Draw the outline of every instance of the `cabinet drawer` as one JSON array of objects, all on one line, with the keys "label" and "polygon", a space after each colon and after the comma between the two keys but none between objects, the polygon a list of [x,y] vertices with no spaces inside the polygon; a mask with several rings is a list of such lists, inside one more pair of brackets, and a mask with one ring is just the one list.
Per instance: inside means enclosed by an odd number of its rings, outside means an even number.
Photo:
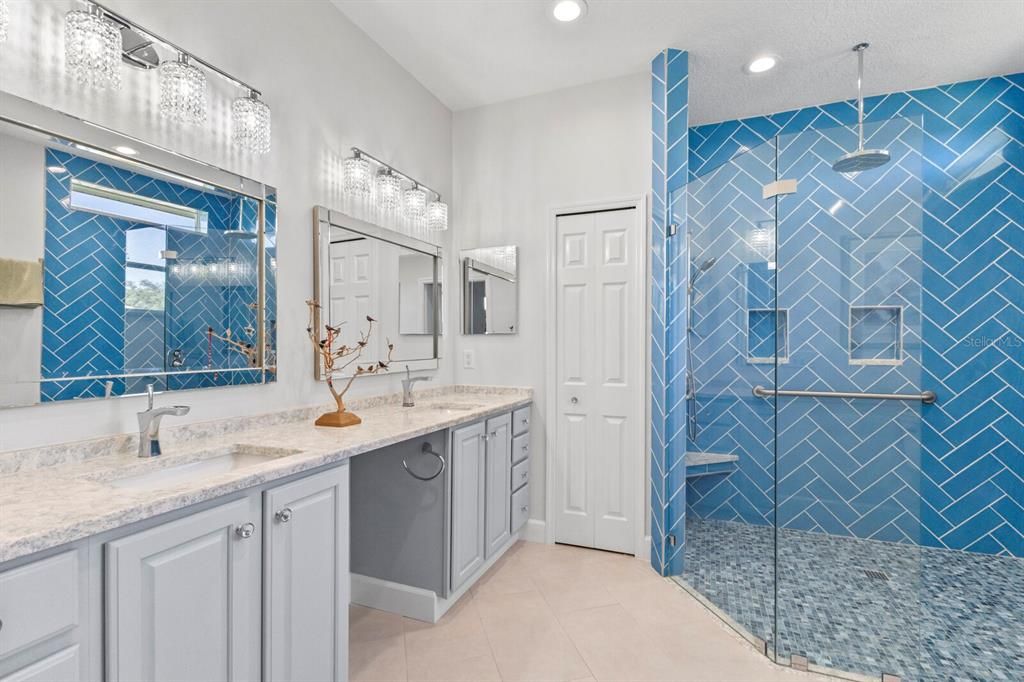
[{"label": "cabinet drawer", "polygon": [[0,682],[77,682],[80,678],[80,666],[79,645],[74,645],[49,656],[18,670],[4,677],[0,678]]},{"label": "cabinet drawer", "polygon": [[530,454],[529,443],[529,432],[513,437],[512,444],[511,463],[514,465],[528,459]]},{"label": "cabinet drawer", "polygon": [[511,486],[511,490],[515,491],[525,485],[529,482],[529,470],[530,460],[527,458],[512,467]]},{"label": "cabinet drawer", "polygon": [[19,567],[0,574],[0,612],[3,623],[0,633],[0,657],[4,656],[54,636],[79,624],[79,571],[77,550],[73,550]]},{"label": "cabinet drawer", "polygon": [[512,521],[511,531],[516,532],[525,524],[529,517],[529,486],[527,485],[521,488],[512,495],[511,511]]},{"label": "cabinet drawer", "polygon": [[531,407],[528,405],[514,411],[513,416],[513,434],[521,434],[527,432],[530,427],[530,415]]}]

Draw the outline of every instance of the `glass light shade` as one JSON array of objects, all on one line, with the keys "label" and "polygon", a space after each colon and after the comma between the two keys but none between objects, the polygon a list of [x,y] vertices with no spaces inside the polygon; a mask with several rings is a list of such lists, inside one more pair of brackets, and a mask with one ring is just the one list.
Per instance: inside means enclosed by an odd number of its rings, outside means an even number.
[{"label": "glass light shade", "polygon": [[207,86],[206,77],[200,69],[188,63],[187,58],[181,55],[177,61],[165,61],[159,65],[160,95],[159,108],[161,114],[173,120],[188,124],[198,124],[206,121],[207,111]]},{"label": "glass light shade", "polygon": [[426,212],[426,208],[427,192],[418,186],[415,186],[404,191],[404,210],[405,214],[408,218],[415,219],[423,218]]},{"label": "glass light shade", "polygon": [[9,9],[6,0],[0,0],[0,44],[6,40],[9,21]]},{"label": "glass light shade", "polygon": [[370,194],[371,188],[370,162],[360,156],[354,156],[345,159],[343,163],[343,184],[345,192],[353,194],[366,196]]},{"label": "glass light shade", "polygon": [[99,10],[94,8],[90,11],[84,10],[72,10],[65,15],[65,58],[67,71],[72,78],[85,85],[97,88],[119,89],[121,82],[121,58],[122,44],[120,32],[115,24],[105,18]]},{"label": "glass light shade", "polygon": [[401,179],[389,169],[385,168],[378,172],[375,180],[377,200],[380,208],[386,211],[393,211],[399,207],[401,198]]},{"label": "glass light shade", "polygon": [[236,98],[232,103],[232,134],[234,143],[245,150],[258,154],[264,154],[269,152],[271,144],[271,113],[269,107],[250,92],[248,96]]},{"label": "glass light shade", "polygon": [[438,231],[448,230],[448,205],[438,200],[429,203],[426,208],[427,224],[428,229]]}]

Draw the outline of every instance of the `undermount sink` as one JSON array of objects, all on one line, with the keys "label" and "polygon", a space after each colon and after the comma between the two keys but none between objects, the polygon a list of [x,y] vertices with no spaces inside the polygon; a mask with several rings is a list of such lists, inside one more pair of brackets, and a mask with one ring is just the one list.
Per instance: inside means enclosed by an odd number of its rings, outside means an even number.
[{"label": "undermount sink", "polygon": [[417,406],[418,410],[427,410],[435,412],[439,412],[445,414],[458,414],[478,408],[480,406],[455,403],[436,403]]},{"label": "undermount sink", "polygon": [[[147,467],[145,472],[117,477],[106,481],[110,486],[121,489],[144,490],[154,490],[173,487],[190,482],[263,464],[277,458],[294,454],[299,451],[281,448],[235,445],[224,448],[196,453],[194,457],[179,464],[171,464],[154,469]],[[145,462],[151,466],[158,462]]]}]

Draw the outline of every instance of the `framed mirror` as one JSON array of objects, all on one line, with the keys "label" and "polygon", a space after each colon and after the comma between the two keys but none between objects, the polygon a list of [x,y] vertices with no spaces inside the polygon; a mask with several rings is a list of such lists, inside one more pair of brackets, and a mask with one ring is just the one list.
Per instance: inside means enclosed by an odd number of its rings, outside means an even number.
[{"label": "framed mirror", "polygon": [[465,250],[460,253],[462,264],[463,334],[469,335],[484,334],[515,334],[518,330],[518,297],[517,270],[518,248],[512,245]]},{"label": "framed mirror", "polygon": [[[326,324],[339,330],[339,344],[354,345],[366,329],[366,317],[375,319],[374,329],[362,354],[365,364],[388,358],[388,342],[394,345],[391,361],[396,368],[429,369],[438,368],[444,304],[441,274],[441,247],[323,207],[314,207],[314,303],[313,328],[322,334]],[[317,379],[324,378],[320,358],[314,354],[314,372]]]},{"label": "framed mirror", "polygon": [[271,382],[276,377],[276,196],[272,188],[10,95],[0,97],[0,327],[6,344],[0,359],[0,407],[141,394],[150,383],[158,392]]}]

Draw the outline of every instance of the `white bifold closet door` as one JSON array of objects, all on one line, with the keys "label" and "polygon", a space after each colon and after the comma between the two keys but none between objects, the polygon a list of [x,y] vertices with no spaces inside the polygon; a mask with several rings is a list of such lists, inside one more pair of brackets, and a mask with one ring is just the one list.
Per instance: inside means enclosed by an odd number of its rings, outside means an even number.
[{"label": "white bifold closet door", "polygon": [[634,553],[636,515],[635,508],[636,468],[641,465],[642,382],[635,369],[637,354],[642,352],[643,323],[642,312],[635,303],[637,282],[638,223],[635,208],[558,216],[556,237],[557,335],[557,416],[554,459],[554,539],[558,542],[628,553]]}]

